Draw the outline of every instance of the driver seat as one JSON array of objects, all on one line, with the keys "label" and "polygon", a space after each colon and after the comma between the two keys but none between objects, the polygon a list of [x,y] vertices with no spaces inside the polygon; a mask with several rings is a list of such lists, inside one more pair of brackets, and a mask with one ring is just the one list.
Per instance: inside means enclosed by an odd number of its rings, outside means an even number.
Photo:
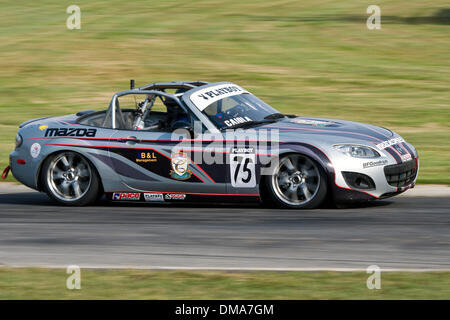
[{"label": "driver seat", "polygon": [[179,122],[189,122],[188,117],[186,113],[176,102],[176,101],[170,98],[166,98],[164,102],[165,105],[167,109],[167,115],[166,124],[167,128],[173,128],[176,123]]}]

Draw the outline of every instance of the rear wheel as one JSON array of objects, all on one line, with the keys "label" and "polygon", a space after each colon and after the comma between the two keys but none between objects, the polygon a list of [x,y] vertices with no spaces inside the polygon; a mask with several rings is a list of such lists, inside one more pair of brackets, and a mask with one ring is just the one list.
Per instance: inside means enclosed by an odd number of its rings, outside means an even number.
[{"label": "rear wheel", "polygon": [[311,209],[316,208],[322,204],[326,197],[327,193],[327,178],[322,168],[313,160],[306,156],[298,154],[289,154],[281,157],[277,166],[270,176],[265,176],[265,194],[269,199],[271,203],[279,207],[297,209]]},{"label": "rear wheel", "polygon": [[80,206],[86,205],[92,203],[98,198],[100,187],[99,179],[95,169],[85,157],[75,152],[67,151],[49,157],[44,163],[41,177],[45,190],[50,197],[56,201],[65,205]]}]

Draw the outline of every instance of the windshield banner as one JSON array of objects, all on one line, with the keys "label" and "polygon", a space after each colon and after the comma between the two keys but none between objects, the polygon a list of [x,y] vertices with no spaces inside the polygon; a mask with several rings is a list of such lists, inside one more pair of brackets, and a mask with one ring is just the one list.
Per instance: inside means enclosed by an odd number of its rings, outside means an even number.
[{"label": "windshield banner", "polygon": [[217,101],[228,97],[245,93],[250,93],[239,86],[234,84],[229,83],[227,84],[223,84],[206,88],[195,92],[195,93],[191,94],[190,99],[197,108],[202,111],[211,104]]}]

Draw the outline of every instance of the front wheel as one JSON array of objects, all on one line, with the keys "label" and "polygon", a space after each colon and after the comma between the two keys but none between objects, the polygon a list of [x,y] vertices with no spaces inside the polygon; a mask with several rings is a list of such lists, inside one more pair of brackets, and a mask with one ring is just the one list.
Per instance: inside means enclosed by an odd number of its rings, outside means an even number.
[{"label": "front wheel", "polygon": [[76,152],[67,151],[51,156],[44,161],[41,178],[46,191],[49,196],[56,201],[62,204],[74,206],[81,206],[89,204],[97,200],[99,193],[100,185],[98,176],[94,168],[86,158]]},{"label": "front wheel", "polygon": [[279,207],[295,209],[311,209],[319,207],[325,200],[327,193],[327,178],[323,169],[313,160],[306,156],[298,154],[289,154],[281,157],[278,164],[273,171],[271,175],[264,177],[265,196],[267,196],[269,201]]}]

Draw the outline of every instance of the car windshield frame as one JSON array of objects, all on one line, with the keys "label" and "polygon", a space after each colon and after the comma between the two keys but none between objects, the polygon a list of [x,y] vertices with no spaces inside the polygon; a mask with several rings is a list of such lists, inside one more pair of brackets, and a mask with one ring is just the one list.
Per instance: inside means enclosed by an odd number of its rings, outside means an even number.
[{"label": "car windshield frame", "polygon": [[[254,95],[248,92],[243,92],[243,93],[227,96],[221,99],[216,100],[205,107],[201,112],[219,130],[232,129],[236,126],[241,127],[245,127],[245,123],[247,122],[252,125],[259,123],[269,123],[274,121],[265,119],[274,114],[280,114],[280,112]],[[223,109],[225,105],[231,103],[235,104],[225,110]]]}]

